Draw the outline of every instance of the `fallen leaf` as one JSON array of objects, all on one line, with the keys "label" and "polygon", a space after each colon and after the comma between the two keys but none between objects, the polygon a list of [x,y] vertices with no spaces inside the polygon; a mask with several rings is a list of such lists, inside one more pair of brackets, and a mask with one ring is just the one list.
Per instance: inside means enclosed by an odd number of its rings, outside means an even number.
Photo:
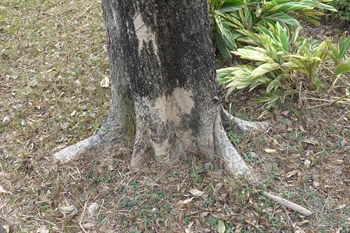
[{"label": "fallen leaf", "polygon": [[224,222],[220,220],[218,220],[218,230],[217,228],[218,232],[219,233],[225,233],[226,229]]},{"label": "fallen leaf", "polygon": [[192,201],[194,197],[189,198],[184,200],[180,200],[174,205],[177,207],[182,207],[182,206],[187,204],[191,202]]},{"label": "fallen leaf", "polygon": [[302,127],[304,126],[300,125],[299,128],[300,131],[304,133],[306,133],[306,130]]},{"label": "fallen leaf", "polygon": [[89,216],[92,216],[90,217],[96,216],[97,213],[99,209],[99,205],[96,203],[92,203],[88,208],[88,212]]},{"label": "fallen leaf", "polygon": [[197,189],[192,189],[188,191],[194,196],[197,197],[199,197],[204,194],[204,192]]},{"label": "fallen leaf", "polygon": [[185,233],[192,233],[193,231],[189,228],[191,228],[194,222],[192,222],[194,221],[190,222],[185,230]]},{"label": "fallen leaf", "polygon": [[343,160],[337,159],[339,160],[335,160],[335,164],[338,165],[343,164],[345,162]]},{"label": "fallen leaf", "polygon": [[341,146],[343,147],[347,145],[347,141],[344,137],[341,142]]},{"label": "fallen leaf", "polygon": [[302,142],[313,145],[319,145],[319,142],[317,140],[311,139],[303,139]]},{"label": "fallen leaf", "polygon": [[0,193],[4,193],[7,194],[11,192],[7,191],[0,185]]},{"label": "fallen leaf", "polygon": [[73,205],[69,205],[71,206],[63,206],[59,207],[59,209],[62,213],[67,214],[71,213],[75,208],[75,206]]},{"label": "fallen leaf", "polygon": [[107,76],[105,76],[101,81],[100,83],[101,87],[108,88],[110,84],[109,77]]},{"label": "fallen leaf", "polygon": [[81,226],[85,229],[92,229],[95,225],[95,224],[91,222],[86,222],[88,223],[85,223]]},{"label": "fallen leaf", "polygon": [[316,189],[317,188],[320,186],[319,182],[315,181],[313,181],[313,185]]},{"label": "fallen leaf", "polygon": [[342,205],[338,205],[334,210],[344,209],[347,205],[345,204],[340,204]]},{"label": "fallen leaf", "polygon": [[10,117],[6,116],[2,119],[2,123],[5,125],[8,125],[6,124],[10,123],[11,120]]},{"label": "fallen leaf", "polygon": [[173,215],[178,215],[176,214],[180,213],[180,210],[176,208],[174,208],[169,212]]},{"label": "fallen leaf", "polygon": [[299,226],[295,226],[294,229],[294,233],[305,233],[305,231],[301,228]]},{"label": "fallen leaf", "polygon": [[311,161],[307,159],[305,159],[304,164],[304,165],[306,168],[310,168],[311,164]]},{"label": "fallen leaf", "polygon": [[223,183],[222,182],[218,182],[220,183],[216,184],[213,194],[214,195],[216,195],[223,185]]},{"label": "fallen leaf", "polygon": [[290,178],[290,177],[295,175],[298,174],[299,170],[294,170],[292,171],[287,173],[284,175],[288,178]]},{"label": "fallen leaf", "polygon": [[226,220],[228,219],[228,216],[222,213],[213,213],[212,216],[219,219]]},{"label": "fallen leaf", "polygon": [[281,112],[282,115],[287,116],[289,113],[289,111],[285,111]]},{"label": "fallen leaf", "polygon": [[277,150],[273,149],[265,148],[267,149],[264,149],[265,152],[269,154],[272,154],[277,153]]},{"label": "fallen leaf", "polygon": [[[147,186],[151,187],[155,187],[159,186],[159,184],[150,179],[144,179],[146,180],[142,180],[141,183]],[[116,157],[121,157],[123,155],[127,153],[127,151],[125,150],[121,151],[121,150],[118,151],[119,155]]]},{"label": "fallen leaf", "polygon": [[200,214],[200,218],[203,219],[210,213],[208,212],[204,212]]},{"label": "fallen leaf", "polygon": [[295,223],[299,226],[301,226],[309,223],[311,221],[307,220],[304,220],[300,222]]},{"label": "fallen leaf", "polygon": [[47,226],[43,226],[39,227],[36,231],[36,233],[49,233],[49,230],[45,227]]}]

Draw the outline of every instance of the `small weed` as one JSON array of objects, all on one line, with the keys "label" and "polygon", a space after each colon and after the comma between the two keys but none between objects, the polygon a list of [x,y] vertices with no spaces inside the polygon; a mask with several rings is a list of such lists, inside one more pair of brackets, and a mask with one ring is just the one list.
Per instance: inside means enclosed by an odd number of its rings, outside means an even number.
[{"label": "small weed", "polygon": [[189,224],[190,220],[191,219],[187,216],[185,216],[183,220],[186,225]]},{"label": "small weed", "polygon": [[227,135],[229,139],[232,144],[237,145],[240,143],[240,139],[231,131],[227,133]]},{"label": "small weed", "polygon": [[173,171],[167,175],[170,177],[175,178],[177,176],[177,172],[175,171]]},{"label": "small weed", "polygon": [[124,192],[126,186],[123,184],[122,184],[118,186],[118,193],[120,193]]},{"label": "small weed", "polygon": [[134,200],[126,200],[128,201],[124,201],[120,204],[119,208],[124,208],[131,209],[129,208],[133,207],[137,205],[137,202]]},{"label": "small weed", "polygon": [[295,134],[294,139],[295,142],[299,142],[303,137],[303,133],[301,131],[297,131]]},{"label": "small weed", "polygon": [[131,187],[132,186],[134,191],[138,191],[139,189],[139,185],[137,181],[133,180],[131,181],[130,182]]},{"label": "small weed", "polygon": [[205,199],[204,200],[202,204],[202,207],[205,208],[207,208],[211,203],[212,205],[212,200],[207,198]]},{"label": "small weed", "polygon": [[213,217],[206,217],[205,220],[208,224],[214,227],[217,226],[218,222],[218,219]]},{"label": "small weed", "polygon": [[198,170],[194,169],[193,170],[191,174],[192,177],[195,184],[197,184],[201,183],[201,178]]},{"label": "small weed", "polygon": [[156,190],[156,196],[155,201],[158,201],[164,198],[164,192],[161,190]]}]

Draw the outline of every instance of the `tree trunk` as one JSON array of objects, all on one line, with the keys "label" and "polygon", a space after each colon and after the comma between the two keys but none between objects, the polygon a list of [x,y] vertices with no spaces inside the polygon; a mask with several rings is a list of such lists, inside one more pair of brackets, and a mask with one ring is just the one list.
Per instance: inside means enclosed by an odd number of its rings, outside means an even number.
[{"label": "tree trunk", "polygon": [[121,140],[121,135],[126,135],[128,130],[136,127],[131,164],[135,166],[142,165],[144,161],[153,158],[157,162],[173,164],[184,156],[199,154],[212,158],[217,155],[222,156],[228,171],[234,174],[243,174],[249,169],[229,141],[222,126],[221,117],[221,108],[218,96],[215,74],[214,54],[211,39],[211,34],[207,12],[207,0],[171,0],[167,1],[155,0],[104,0],[102,4],[103,14],[106,25],[109,57],[111,68],[112,98],[108,116],[102,127],[93,136],[63,150],[55,154],[56,158],[64,160],[73,158],[80,154],[99,151],[112,152]]}]

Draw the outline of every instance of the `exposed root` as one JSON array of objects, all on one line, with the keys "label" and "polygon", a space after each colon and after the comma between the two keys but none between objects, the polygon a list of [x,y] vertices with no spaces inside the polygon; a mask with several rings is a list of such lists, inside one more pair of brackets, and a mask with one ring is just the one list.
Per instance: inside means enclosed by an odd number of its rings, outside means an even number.
[{"label": "exposed root", "polygon": [[267,192],[262,192],[263,195],[286,207],[291,209],[304,215],[304,216],[308,216],[312,215],[312,212],[299,205],[285,199]]},{"label": "exposed root", "polygon": [[254,131],[264,130],[268,128],[268,122],[256,122],[246,121],[233,116],[222,107],[221,108],[221,117],[222,123],[225,128],[233,132],[238,136],[242,136],[251,132]]},{"label": "exposed root", "polygon": [[[230,173],[234,175],[244,175],[248,183],[254,186],[258,184],[257,174],[252,171],[246,164],[227,138],[226,133],[222,127],[220,127],[220,122],[217,120],[215,127],[216,127],[214,134],[215,134],[215,142],[217,149],[219,155],[222,156],[226,166],[226,170]],[[268,127],[268,122],[251,122],[242,120],[231,115],[226,110],[222,108],[221,115],[222,124],[227,128],[233,127],[230,129],[238,135],[243,135],[252,131],[262,130]],[[299,205],[280,197],[267,192],[262,192],[262,196],[263,195],[286,207],[298,212],[306,216],[312,215],[312,212]]]},{"label": "exposed root", "polygon": [[269,123],[265,122],[255,122],[245,121],[240,119],[233,116],[229,113],[222,107],[221,110],[221,118],[218,117],[215,124],[214,134],[217,153],[219,155],[223,158],[226,168],[228,172],[234,175],[243,175],[251,177],[250,179],[254,184],[258,178],[252,172],[248,165],[247,165],[228,139],[226,132],[224,128],[231,130],[238,136],[242,136],[251,132],[261,130],[267,129]]},{"label": "exposed root", "polygon": [[242,175],[246,174],[250,172],[250,169],[247,165],[234,147],[229,140],[223,127],[220,121],[220,117],[217,117],[215,124],[214,131],[214,135],[215,143],[217,154],[221,156],[223,158],[226,168],[227,171],[233,175]]},{"label": "exposed root", "polygon": [[99,132],[75,144],[69,146],[55,153],[54,156],[58,161],[67,162],[71,160],[76,159],[82,156],[87,156],[91,155],[94,156],[98,156],[101,154],[109,154],[114,152],[118,150],[121,145],[121,140],[116,133],[107,132]]}]

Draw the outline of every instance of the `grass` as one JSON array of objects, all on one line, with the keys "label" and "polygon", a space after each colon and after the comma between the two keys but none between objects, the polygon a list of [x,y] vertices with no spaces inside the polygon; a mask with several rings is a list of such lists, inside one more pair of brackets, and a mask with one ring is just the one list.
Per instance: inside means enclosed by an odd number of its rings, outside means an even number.
[{"label": "grass", "polygon": [[[93,133],[103,121],[109,105],[110,90],[100,86],[101,80],[110,74],[105,43],[105,35],[99,1],[45,1],[33,0],[25,1],[3,0],[0,9],[0,89],[2,93],[0,105],[0,187],[0,218],[6,219],[16,232],[35,232],[39,229],[57,232],[183,232],[187,229],[193,232],[216,232],[219,220],[224,222],[227,232],[292,232],[299,226],[306,231],[317,232],[348,232],[350,223],[349,190],[349,162],[348,155],[350,139],[349,127],[340,116],[346,112],[348,107],[340,111],[337,107],[310,110],[296,109],[293,103],[282,107],[291,114],[276,114],[276,124],[267,132],[261,135],[255,134],[240,138],[236,143],[237,148],[246,156],[246,161],[261,175],[262,183],[256,187],[252,187],[242,180],[228,176],[223,170],[220,161],[207,161],[196,157],[170,168],[149,164],[138,171],[131,170],[129,166],[130,157],[127,149],[115,155],[84,158],[65,164],[56,162],[52,157],[52,152],[85,138]],[[306,207],[315,212],[313,216],[307,218],[274,203],[258,194],[260,190],[272,191]],[[239,102],[234,104],[235,114],[253,120],[257,113],[256,109],[249,104],[247,93],[240,92]],[[321,144],[316,146],[303,143],[304,138],[315,137]],[[263,153],[265,148],[276,148],[281,153],[273,154]],[[308,170],[302,165],[306,157],[314,162]],[[191,188],[205,192],[200,197],[193,196],[190,192]],[[98,203],[98,211],[91,214],[88,209],[94,203]],[[63,213],[60,209],[69,206],[75,207],[68,213]],[[286,177],[287,173],[294,170],[300,171],[295,176]],[[306,132],[299,131],[302,125]]]}]

